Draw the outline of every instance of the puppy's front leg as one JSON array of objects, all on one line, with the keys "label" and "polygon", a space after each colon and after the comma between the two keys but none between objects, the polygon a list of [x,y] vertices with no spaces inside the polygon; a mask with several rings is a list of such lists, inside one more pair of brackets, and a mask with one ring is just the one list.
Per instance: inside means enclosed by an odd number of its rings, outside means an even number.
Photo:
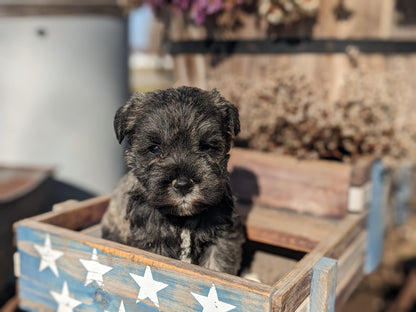
[{"label": "puppy's front leg", "polygon": [[216,242],[205,249],[200,259],[200,265],[206,268],[235,275],[236,275],[239,269],[241,262],[241,242],[227,240],[223,238],[218,238]]}]

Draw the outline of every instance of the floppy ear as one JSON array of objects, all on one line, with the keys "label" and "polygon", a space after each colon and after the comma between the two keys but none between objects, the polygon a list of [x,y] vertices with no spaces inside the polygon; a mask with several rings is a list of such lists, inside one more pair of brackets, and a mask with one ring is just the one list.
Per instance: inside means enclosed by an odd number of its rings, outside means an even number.
[{"label": "floppy ear", "polygon": [[223,115],[227,123],[228,131],[233,135],[231,136],[236,136],[240,131],[240,126],[238,109],[232,104],[222,97],[219,92],[215,89],[213,89],[210,93],[216,106],[219,108]]},{"label": "floppy ear", "polygon": [[118,141],[121,143],[126,135],[130,134],[133,131],[136,117],[143,102],[146,96],[142,93],[135,93],[126,103],[126,104],[119,108],[116,113],[114,121],[114,127]]}]

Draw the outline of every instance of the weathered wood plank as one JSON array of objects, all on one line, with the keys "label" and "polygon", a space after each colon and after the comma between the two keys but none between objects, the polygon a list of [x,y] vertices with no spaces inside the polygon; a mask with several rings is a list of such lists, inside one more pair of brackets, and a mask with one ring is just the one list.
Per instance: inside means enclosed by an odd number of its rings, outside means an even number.
[{"label": "weathered wood plank", "polygon": [[90,236],[91,236],[99,238],[102,236],[101,228],[101,224],[97,224],[82,230],[79,232]]},{"label": "weathered wood plank", "polygon": [[338,261],[338,273],[336,297],[336,309],[342,305],[350,296],[357,286],[362,280],[364,276],[364,268],[366,249],[367,237],[368,233],[365,231],[359,235],[355,241],[348,247]]},{"label": "weathered wood plank", "polygon": [[356,239],[362,231],[366,224],[367,213],[356,214],[350,214],[348,215],[338,223],[337,230],[329,233],[327,238],[321,241],[314,250],[309,253],[300,261],[296,265],[296,266],[281,279],[273,285],[274,290],[272,296],[273,307],[276,307],[276,311],[286,312],[295,311],[310,294],[310,285],[313,265],[323,257],[328,257],[338,259],[343,253],[348,245]]},{"label": "weathered wood plank", "polygon": [[295,312],[310,312],[310,296],[306,298],[296,310]]},{"label": "weathered wood plank", "polygon": [[278,209],[274,209],[255,205],[254,206],[238,205],[237,210],[242,217],[246,226],[247,237],[251,240],[301,251],[309,252],[322,240],[326,238],[328,231],[336,230],[339,220],[335,219],[327,219],[304,215]]},{"label": "weathered wood plank", "polygon": [[354,273],[359,269],[363,272],[365,258],[367,237],[368,235],[367,231],[363,231],[345,250],[338,260],[337,281],[337,294],[344,289],[346,285],[350,282],[351,276],[353,271]]},{"label": "weathered wood plank", "polygon": [[100,221],[107,208],[110,199],[110,195],[106,195],[75,203],[70,207],[66,207],[65,211],[57,210],[59,211],[51,211],[31,218],[31,220],[56,225],[68,229],[78,229],[89,226]]},{"label": "weathered wood plank", "polygon": [[[160,309],[164,311],[197,311],[203,308],[201,301],[213,299],[215,294],[224,306],[233,306],[240,311],[268,311],[270,286],[188,264],[156,255],[134,248],[57,227],[52,225],[27,220],[17,224],[18,248],[21,259],[21,275],[19,281],[23,308],[35,308],[40,305],[44,311],[55,311],[58,305],[52,293],[63,294],[65,281],[66,282],[70,297],[80,302],[78,307],[84,311],[108,310],[117,311],[122,299],[127,310],[136,308],[145,311],[154,311]],[[91,273],[90,280],[96,280],[88,283],[88,271],[80,260],[92,262],[95,248],[98,263],[112,268],[109,272],[103,274],[101,286],[97,275]],[[58,258],[44,256],[44,260],[54,264],[41,268],[42,257],[39,252],[39,247],[46,247],[46,235],[49,235],[52,250],[62,253]],[[153,295],[145,292],[146,288],[142,289],[135,279],[142,280],[146,277],[151,282],[150,273],[153,280],[163,284],[152,284],[155,288],[147,290],[157,292]]]},{"label": "weathered wood plank", "polygon": [[351,174],[351,167],[341,163],[322,161],[300,161],[291,157],[279,156],[272,154],[234,148],[231,154],[229,169],[231,177],[232,187],[238,198],[243,201],[249,201],[261,205],[285,208],[316,215],[338,217],[346,215],[348,204],[348,196]]},{"label": "weathered wood plank", "polygon": [[341,291],[337,292],[336,307],[336,311],[348,300],[353,292],[357,287],[363,279],[364,277],[363,267],[362,266],[360,267],[356,267],[355,270],[351,270],[351,271],[348,277],[346,284],[342,286]]},{"label": "weathered wood plank", "polygon": [[351,179],[350,184],[352,186],[362,186],[369,182],[371,179],[371,172],[372,164],[377,160],[372,156],[364,156],[355,160],[352,165]]},{"label": "weathered wood plank", "polygon": [[371,175],[372,187],[368,223],[367,255],[364,271],[367,275],[368,274],[375,270],[380,262],[383,251],[385,227],[386,222],[385,218],[386,212],[386,194],[384,194],[384,189],[385,169],[381,161],[377,161],[373,166]]},{"label": "weathered wood plank", "polygon": [[310,302],[310,312],[334,312],[335,308],[335,304],[337,283],[337,261],[333,259],[329,258],[323,257],[313,266],[312,273],[311,289]]}]

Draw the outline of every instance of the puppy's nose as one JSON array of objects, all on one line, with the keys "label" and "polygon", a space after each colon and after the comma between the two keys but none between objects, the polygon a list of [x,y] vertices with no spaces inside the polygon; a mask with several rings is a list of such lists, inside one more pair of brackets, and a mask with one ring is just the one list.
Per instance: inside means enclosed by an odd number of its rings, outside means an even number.
[{"label": "puppy's nose", "polygon": [[182,176],[172,181],[172,185],[175,191],[178,192],[182,193],[184,195],[188,193],[192,190],[193,184],[193,180]]}]

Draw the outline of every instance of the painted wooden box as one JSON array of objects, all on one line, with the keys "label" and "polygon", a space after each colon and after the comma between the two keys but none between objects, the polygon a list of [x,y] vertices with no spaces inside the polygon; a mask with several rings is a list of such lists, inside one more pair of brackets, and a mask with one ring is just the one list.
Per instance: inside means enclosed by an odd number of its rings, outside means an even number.
[{"label": "painted wooden box", "polygon": [[233,148],[231,155],[229,169],[231,175],[232,187],[238,198],[241,202],[247,202],[270,207],[284,208],[295,211],[320,216],[343,217],[349,212],[359,212],[368,207],[371,190],[371,168],[375,161],[374,157],[362,157],[351,163],[345,163],[321,160],[297,160],[296,158],[238,148]]},{"label": "painted wooden box", "polygon": [[243,311],[251,312],[262,311],[286,312],[313,311],[332,311],[346,300],[364,275],[376,267],[381,255],[382,235],[380,219],[381,203],[379,199],[381,169],[376,163],[371,171],[373,183],[370,209],[355,213],[348,213],[342,218],[323,218],[281,209],[267,208],[255,202],[247,202],[237,207],[245,223],[248,241],[245,250],[244,265],[249,272],[257,274],[261,282],[250,280],[245,277],[229,275],[164,257],[100,238],[99,222],[108,205],[109,196],[100,197],[77,203],[62,204],[59,209],[18,222],[15,227],[17,238],[16,274],[19,282],[19,302],[22,309],[30,311]]}]

